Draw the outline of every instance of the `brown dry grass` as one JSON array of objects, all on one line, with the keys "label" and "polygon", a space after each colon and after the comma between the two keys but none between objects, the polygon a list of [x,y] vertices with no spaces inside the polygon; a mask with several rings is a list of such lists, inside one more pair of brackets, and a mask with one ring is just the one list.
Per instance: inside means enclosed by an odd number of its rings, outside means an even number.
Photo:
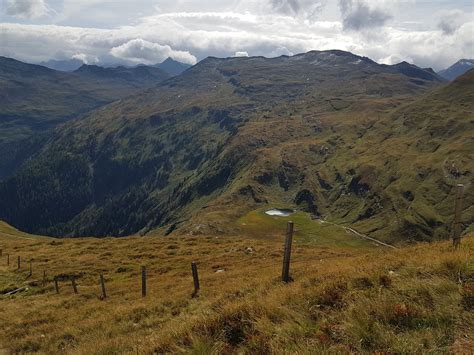
[{"label": "brown dry grass", "polygon": [[[0,223],[0,248],[4,250],[0,265],[0,293],[28,284],[28,291],[0,298],[0,348],[5,352],[18,353],[22,352],[100,354],[122,353],[181,352],[200,354],[213,353],[295,353],[301,354],[327,352],[451,352],[465,353],[473,348],[472,284],[474,275],[472,260],[473,238],[464,238],[462,250],[452,252],[448,242],[419,245],[398,250],[325,248],[302,244],[295,245],[292,261],[293,283],[285,285],[280,282],[283,237],[279,240],[257,240],[240,237],[138,237],[95,239],[82,238],[61,240],[26,235]],[[74,295],[69,281],[60,282],[61,292],[57,295],[51,282],[43,289],[40,282],[45,269],[50,281],[54,275],[78,275],[79,295]],[[202,289],[198,298],[193,298],[190,262],[198,260]],[[148,265],[148,297],[142,298],[140,294],[140,265]],[[109,298],[101,301],[98,274],[104,272]],[[15,270],[17,254],[24,260],[21,271]],[[27,262],[31,257],[33,261],[33,276],[29,278]],[[10,254],[11,266],[6,266],[6,253]]]}]

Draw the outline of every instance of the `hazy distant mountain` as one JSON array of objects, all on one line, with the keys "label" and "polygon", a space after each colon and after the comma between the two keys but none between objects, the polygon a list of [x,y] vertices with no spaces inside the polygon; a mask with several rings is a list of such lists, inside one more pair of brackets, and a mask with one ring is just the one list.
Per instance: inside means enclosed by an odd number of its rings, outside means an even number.
[{"label": "hazy distant mountain", "polygon": [[[432,239],[446,235],[452,216],[452,186],[460,182],[468,182],[474,170],[465,151],[469,152],[469,121],[472,117],[472,77],[446,87],[436,73],[404,63],[392,66],[378,64],[370,59],[341,51],[313,51],[291,57],[207,58],[181,74],[162,82],[153,88],[112,103],[64,125],[57,130],[38,155],[31,159],[12,177],[0,183],[0,218],[26,230],[56,235],[124,235],[159,227],[178,226],[176,230],[208,232],[226,230],[235,234],[241,226],[236,222],[241,215],[270,204],[299,208],[334,222],[346,224],[385,240],[408,239]],[[473,194],[466,192],[466,206],[471,206]],[[447,116],[439,114],[448,104],[452,109]],[[428,94],[440,86],[442,91]],[[472,220],[465,214],[467,226]]]},{"label": "hazy distant mountain", "polygon": [[73,72],[74,74],[91,79],[112,81],[117,82],[122,82],[142,88],[155,85],[171,76],[169,74],[160,68],[150,66],[140,65],[136,67],[126,67],[122,66],[106,68],[94,65],[87,65],[85,64]]},{"label": "hazy distant mountain", "polygon": [[472,68],[474,68],[474,59],[462,59],[457,62],[448,68],[440,71],[439,70],[438,74],[448,80],[453,80],[459,76],[465,73]]},{"label": "hazy distant mountain", "polygon": [[38,64],[48,68],[60,71],[73,71],[77,69],[82,65],[84,64],[83,61],[76,59],[67,59],[65,60],[50,60],[43,62],[42,62]]},{"label": "hazy distant mountain", "polygon": [[171,76],[175,76],[180,74],[186,70],[191,67],[191,65],[183,63],[176,61],[171,58],[168,58],[163,62],[155,66],[159,68],[166,72]]},{"label": "hazy distant mountain", "polygon": [[430,81],[435,80],[439,80],[443,81],[443,79],[430,68],[420,68],[415,65],[403,61],[403,62],[390,66],[398,72],[413,78],[417,78]]}]

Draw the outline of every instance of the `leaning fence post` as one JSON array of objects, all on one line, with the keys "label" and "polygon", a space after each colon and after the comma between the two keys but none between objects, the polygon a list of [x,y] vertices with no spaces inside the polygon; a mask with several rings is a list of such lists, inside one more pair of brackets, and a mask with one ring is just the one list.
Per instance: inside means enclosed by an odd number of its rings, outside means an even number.
[{"label": "leaning fence post", "polygon": [[141,268],[142,287],[142,297],[145,297],[147,292],[146,287],[146,268],[147,267],[143,266]]},{"label": "leaning fence post", "polygon": [[105,282],[103,274],[101,272],[100,277],[100,281],[102,293],[103,299],[106,299],[107,297],[106,293]]},{"label": "leaning fence post", "polygon": [[193,277],[194,287],[193,297],[197,296],[198,293],[200,288],[198,273],[197,264],[194,260],[191,264],[192,268],[192,273]]},{"label": "leaning fence post", "polygon": [[59,294],[59,286],[57,277],[54,278],[55,289],[57,294]]},{"label": "leaning fence post", "polygon": [[461,217],[463,204],[464,184],[457,184],[457,194],[455,204],[454,216],[453,231],[453,245],[456,250],[461,242],[461,227],[462,229]]},{"label": "leaning fence post", "polygon": [[290,281],[290,277],[289,273],[290,265],[291,249],[292,245],[293,229],[293,222],[289,221],[287,225],[287,228],[285,242],[285,246],[283,263],[282,276],[282,281],[284,282],[288,282]]},{"label": "leaning fence post", "polygon": [[77,285],[75,279],[75,277],[72,277],[71,281],[74,293],[77,294],[78,294]]}]

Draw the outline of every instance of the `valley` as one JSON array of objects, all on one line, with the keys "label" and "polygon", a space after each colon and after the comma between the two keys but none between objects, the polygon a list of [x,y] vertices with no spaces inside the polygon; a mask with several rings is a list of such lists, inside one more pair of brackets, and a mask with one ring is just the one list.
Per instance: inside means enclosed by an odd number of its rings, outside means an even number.
[{"label": "valley", "polygon": [[474,21],[472,1],[271,0],[171,1],[0,0],[0,354],[94,355],[153,354],[227,355],[404,354],[472,354],[474,347]]},{"label": "valley", "polygon": [[[472,180],[473,71],[448,84],[433,72],[404,63],[388,67],[344,51],[313,51],[292,57],[264,58],[208,58],[183,73],[139,94],[111,103],[66,124],[53,132],[46,144],[11,177],[0,183],[0,218],[28,232],[58,236],[96,236],[158,233],[167,234],[238,234],[243,228],[234,222],[253,210],[279,205],[313,214],[331,222],[353,227],[362,233],[389,243],[444,239],[449,235],[455,184],[462,183],[469,187]],[[474,217],[472,189],[466,188],[463,224],[469,232]]]}]

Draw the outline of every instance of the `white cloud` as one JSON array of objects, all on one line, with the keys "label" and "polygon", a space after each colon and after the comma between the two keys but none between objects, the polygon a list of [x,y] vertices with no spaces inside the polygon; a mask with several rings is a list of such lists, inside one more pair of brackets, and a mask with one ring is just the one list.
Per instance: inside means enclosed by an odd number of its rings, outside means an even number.
[{"label": "white cloud", "polygon": [[79,60],[86,64],[97,64],[99,63],[99,59],[97,57],[88,55],[83,53],[77,53],[73,55],[70,58]]},{"label": "white cloud", "polygon": [[197,61],[195,57],[186,51],[178,51],[174,50],[168,45],[162,45],[144,40],[140,38],[129,41],[119,46],[111,48],[110,53],[115,57],[138,63],[151,64],[161,63],[162,62],[169,57],[177,61],[194,65]]},{"label": "white cloud", "polygon": [[5,13],[10,16],[24,19],[28,19],[37,18],[45,15],[48,11],[48,9],[44,1],[45,0],[8,0],[6,3]]},{"label": "white cloud", "polygon": [[234,57],[249,57],[249,56],[248,52],[244,51],[237,51],[236,53],[235,51]]},{"label": "white cloud", "polygon": [[[340,18],[337,4],[332,3],[336,12],[335,18],[325,20],[306,17],[304,8],[296,15],[278,10],[271,11],[271,0],[266,1],[248,0],[242,1],[234,0],[235,6],[226,6],[216,0],[211,1],[220,11],[203,11],[212,5],[205,3],[202,11],[173,11],[179,2],[169,0],[160,2],[160,11],[138,19],[131,25],[109,28],[79,27],[52,25],[31,25],[8,23],[0,23],[0,55],[10,56],[26,61],[37,62],[50,59],[65,59],[79,54],[90,63],[134,64],[138,63],[153,64],[168,56],[189,63],[207,56],[226,57],[233,56],[238,52],[246,52],[252,55],[272,57],[299,53],[311,50],[340,49],[367,56],[377,61],[390,62],[405,60],[424,67],[445,68],[462,57],[473,58],[474,54],[472,35],[474,31],[474,21],[468,19],[447,37],[436,26],[436,19],[431,29],[398,27],[395,20],[375,28],[366,26],[358,31],[346,31]],[[392,13],[394,4],[385,0],[372,1],[369,10],[378,9]],[[325,11],[332,10],[328,4]]]},{"label": "white cloud", "polygon": [[287,56],[291,56],[295,54],[287,48],[283,46],[282,46],[275,48],[275,50],[274,50],[268,54],[268,57],[278,57],[283,55]]},{"label": "white cloud", "polygon": [[325,5],[325,1],[321,0],[270,0],[270,4],[273,10],[279,13],[295,16],[300,15],[307,17],[311,19],[315,19],[319,15],[323,9]]}]

